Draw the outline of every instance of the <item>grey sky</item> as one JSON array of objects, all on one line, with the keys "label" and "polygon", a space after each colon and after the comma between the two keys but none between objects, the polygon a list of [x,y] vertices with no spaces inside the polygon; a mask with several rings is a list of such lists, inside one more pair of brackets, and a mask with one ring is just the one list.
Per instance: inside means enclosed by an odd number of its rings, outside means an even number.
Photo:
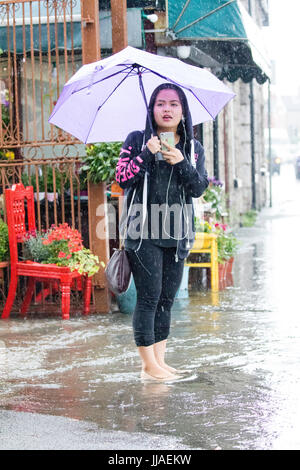
[{"label": "grey sky", "polygon": [[300,40],[300,0],[269,0],[270,22],[270,26],[265,32],[268,39],[268,44],[271,57],[276,61],[276,85],[280,93],[290,95],[297,94],[300,87],[300,56],[299,52]]}]

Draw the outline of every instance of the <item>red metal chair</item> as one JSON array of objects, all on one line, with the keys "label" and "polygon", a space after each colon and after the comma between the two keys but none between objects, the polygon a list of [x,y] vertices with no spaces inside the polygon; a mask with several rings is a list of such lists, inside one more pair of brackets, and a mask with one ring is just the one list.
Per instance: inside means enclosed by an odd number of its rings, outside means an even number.
[{"label": "red metal chair", "polygon": [[[29,277],[28,288],[20,311],[21,315],[25,316],[31,301],[36,281],[59,282],[61,291],[61,307],[63,319],[69,319],[70,305],[70,294],[72,281],[78,278],[84,277],[84,307],[83,314],[88,315],[90,311],[91,285],[91,278],[82,275],[76,271],[72,271],[67,267],[63,267],[52,264],[44,264],[33,262],[19,261],[18,256],[18,243],[22,243],[27,232],[30,232],[36,229],[34,207],[34,200],[33,187],[29,186],[24,188],[23,184],[16,184],[10,189],[5,189],[5,196],[9,237],[11,276],[9,290],[6,302],[1,318],[3,319],[8,318],[15,298],[16,290],[19,276],[24,276]],[[25,200],[27,201],[27,220],[26,222]]]}]

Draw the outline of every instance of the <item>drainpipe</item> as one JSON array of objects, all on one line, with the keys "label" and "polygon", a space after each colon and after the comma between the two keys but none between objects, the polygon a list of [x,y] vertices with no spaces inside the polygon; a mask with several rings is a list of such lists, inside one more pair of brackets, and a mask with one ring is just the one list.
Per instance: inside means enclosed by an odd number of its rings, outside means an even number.
[{"label": "drainpipe", "polygon": [[253,80],[251,80],[250,85],[250,124],[251,146],[251,177],[252,199],[252,209],[256,209],[256,193],[255,170],[255,127],[254,104],[254,97],[253,84]]},{"label": "drainpipe", "polygon": [[227,196],[226,201],[226,206],[228,212],[230,208],[230,200],[229,173],[228,151],[228,145],[227,124],[227,108],[225,107],[223,111],[223,129],[224,151],[224,162],[225,184],[225,192]]},{"label": "drainpipe", "polygon": [[213,163],[214,177],[219,180],[219,152],[218,133],[218,118],[217,116],[213,122]]},{"label": "drainpipe", "polygon": [[272,163],[271,157],[272,159],[271,152],[271,97],[270,84],[270,80],[268,80],[268,136],[269,140],[268,159],[269,179],[269,195],[270,200],[269,202],[271,208],[272,206],[272,173],[271,168]]}]

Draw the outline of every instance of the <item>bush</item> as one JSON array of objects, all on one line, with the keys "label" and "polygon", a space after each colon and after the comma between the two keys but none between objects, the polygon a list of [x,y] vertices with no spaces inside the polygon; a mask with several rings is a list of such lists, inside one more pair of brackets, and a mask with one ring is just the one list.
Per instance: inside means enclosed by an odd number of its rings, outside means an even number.
[{"label": "bush", "polygon": [[83,160],[83,165],[81,169],[83,175],[85,179],[90,181],[93,183],[105,182],[109,183],[115,180],[115,171],[121,149],[122,143],[118,142],[111,142],[109,143],[100,143],[91,145],[86,147],[86,155]]},{"label": "bush", "polygon": [[250,227],[254,225],[256,221],[257,215],[257,211],[253,209],[249,211],[242,215],[242,221],[241,223],[243,227]]},{"label": "bush", "polygon": [[8,229],[7,225],[1,218],[0,220],[0,262],[7,261],[9,258],[9,248]]},{"label": "bush", "polygon": [[36,232],[29,233],[24,243],[24,259],[46,264],[55,264],[59,266],[68,266],[72,271],[76,270],[81,274],[85,274],[91,276],[98,272],[101,263],[103,268],[103,262],[99,263],[99,258],[88,249],[83,246],[81,234],[75,229],[73,229],[65,223],[57,226],[53,226],[47,231],[43,233]]}]

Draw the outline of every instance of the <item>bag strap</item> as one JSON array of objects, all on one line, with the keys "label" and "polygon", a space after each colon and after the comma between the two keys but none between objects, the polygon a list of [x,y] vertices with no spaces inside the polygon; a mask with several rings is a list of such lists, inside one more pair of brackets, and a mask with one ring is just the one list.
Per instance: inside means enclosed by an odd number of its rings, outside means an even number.
[{"label": "bag strap", "polygon": [[[127,213],[126,220],[124,220],[124,217],[126,213],[125,207],[125,203],[124,205],[120,221],[120,231],[119,229],[120,237],[120,247],[123,248],[124,248],[125,243],[124,240],[126,239],[127,235],[127,223],[132,207],[136,192],[136,187],[133,192],[133,193],[130,204],[129,209]],[[124,236],[123,234],[122,236],[122,228],[124,225],[125,224]]]}]

